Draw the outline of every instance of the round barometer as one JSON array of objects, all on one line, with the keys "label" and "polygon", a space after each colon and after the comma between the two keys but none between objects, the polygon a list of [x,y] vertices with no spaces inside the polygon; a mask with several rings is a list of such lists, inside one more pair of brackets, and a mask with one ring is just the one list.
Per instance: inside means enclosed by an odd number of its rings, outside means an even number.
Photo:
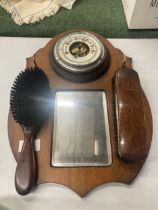
[{"label": "round barometer", "polygon": [[53,61],[52,64],[56,71],[62,76],[67,79],[73,80],[76,82],[83,82],[92,80],[96,79],[103,74],[106,70],[109,63],[109,55],[107,47],[95,36],[92,34],[88,32],[80,31],[82,32],[72,32],[64,36],[59,40],[56,43],[51,53],[51,57],[52,57],[51,61]]}]

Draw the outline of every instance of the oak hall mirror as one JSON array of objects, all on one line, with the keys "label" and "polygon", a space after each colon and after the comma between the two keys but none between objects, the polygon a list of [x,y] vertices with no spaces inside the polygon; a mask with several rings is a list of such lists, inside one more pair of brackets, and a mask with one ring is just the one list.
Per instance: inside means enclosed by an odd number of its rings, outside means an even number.
[{"label": "oak hall mirror", "polygon": [[[30,69],[39,68],[45,73],[48,79],[52,95],[51,100],[51,109],[48,118],[40,129],[35,138],[40,140],[40,150],[36,151],[33,148],[35,140],[30,143],[30,150],[33,157],[26,155],[28,161],[21,161],[21,164],[28,162],[28,167],[25,168],[27,172],[23,177],[24,182],[20,182],[23,191],[21,194],[28,194],[37,184],[50,183],[55,183],[66,186],[77,193],[82,197],[95,187],[110,182],[117,182],[126,184],[130,184],[135,178],[141,169],[148,155],[152,139],[152,118],[150,106],[141,85],[141,79],[136,71],[132,68],[132,58],[127,56],[120,50],[116,48],[103,36],[90,31],[80,30],[71,30],[58,35],[51,40],[46,46],[36,52],[32,57],[28,58],[26,66]],[[18,151],[20,139],[24,139],[24,133],[22,128],[14,119],[10,110],[8,121],[8,134],[12,151],[17,162],[19,162],[20,152]],[[24,144],[25,151],[27,151],[26,144]],[[31,167],[37,170],[30,170]],[[36,175],[37,179],[32,179]]]}]

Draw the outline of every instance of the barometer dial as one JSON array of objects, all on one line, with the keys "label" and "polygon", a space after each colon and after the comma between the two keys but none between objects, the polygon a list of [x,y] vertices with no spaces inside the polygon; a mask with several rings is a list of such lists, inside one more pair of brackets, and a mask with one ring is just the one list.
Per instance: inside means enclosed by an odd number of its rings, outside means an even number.
[{"label": "barometer dial", "polygon": [[[100,75],[100,70],[98,71],[98,68],[102,65],[106,63],[108,63],[109,57],[108,50],[104,44],[95,36],[92,34],[88,32],[80,31],[82,32],[73,32],[66,35],[59,40],[58,40],[53,49],[53,54],[52,56],[55,63],[54,68],[63,76],[69,79],[71,79],[72,74],[81,79],[81,75],[86,74],[94,73],[96,70]],[[98,77],[96,72],[95,76],[91,75],[90,77]],[[70,73],[70,77],[68,76]],[[104,72],[106,69],[105,67]]]}]

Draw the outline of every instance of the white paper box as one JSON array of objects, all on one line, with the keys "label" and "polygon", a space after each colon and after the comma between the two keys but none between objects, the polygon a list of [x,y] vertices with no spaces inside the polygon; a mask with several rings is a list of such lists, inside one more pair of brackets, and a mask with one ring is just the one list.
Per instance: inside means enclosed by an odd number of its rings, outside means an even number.
[{"label": "white paper box", "polygon": [[158,28],[158,0],[122,0],[123,5],[127,22],[129,30],[130,29],[151,29]]}]

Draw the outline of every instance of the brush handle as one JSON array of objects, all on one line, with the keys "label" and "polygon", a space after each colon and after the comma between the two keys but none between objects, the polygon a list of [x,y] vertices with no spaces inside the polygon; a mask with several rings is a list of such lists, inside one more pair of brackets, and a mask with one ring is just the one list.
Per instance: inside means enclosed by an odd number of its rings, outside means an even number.
[{"label": "brush handle", "polygon": [[21,153],[20,153],[17,165],[15,176],[15,185],[17,192],[21,195],[25,195],[29,193],[32,189],[36,182],[37,176],[37,165],[36,163],[34,150],[33,143],[33,132],[29,130],[30,131],[24,131],[24,141]]}]

